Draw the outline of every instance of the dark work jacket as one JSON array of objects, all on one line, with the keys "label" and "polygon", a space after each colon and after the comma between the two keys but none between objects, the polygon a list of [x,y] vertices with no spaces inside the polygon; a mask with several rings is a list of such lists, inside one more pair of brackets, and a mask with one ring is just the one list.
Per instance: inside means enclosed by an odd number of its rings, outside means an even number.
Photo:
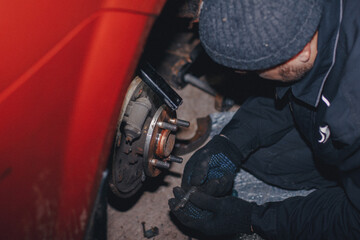
[{"label": "dark work jacket", "polygon": [[[257,231],[266,238],[281,239],[353,239],[360,235],[360,64],[360,0],[324,0],[324,12],[319,26],[318,45],[318,54],[313,67],[301,80],[289,86],[277,88],[277,101],[263,98],[256,98],[250,99],[241,107],[232,120],[224,129],[222,133],[228,137],[237,147],[241,154],[240,159],[245,160],[251,153],[264,146],[270,146],[275,143],[295,126],[307,141],[314,154],[314,159],[328,165],[334,166],[339,172],[339,188],[313,194],[306,198],[296,198],[285,202],[267,204],[253,216],[254,226]],[[284,108],[276,108],[276,101],[288,102]],[[331,201],[334,195],[337,200]],[[312,218],[307,220],[306,215]],[[316,216],[311,215],[316,212]]]}]

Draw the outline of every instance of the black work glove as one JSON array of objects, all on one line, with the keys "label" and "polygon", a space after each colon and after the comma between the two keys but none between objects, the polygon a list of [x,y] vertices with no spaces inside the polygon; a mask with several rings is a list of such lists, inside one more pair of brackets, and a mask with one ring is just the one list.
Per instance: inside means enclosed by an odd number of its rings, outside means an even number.
[{"label": "black work glove", "polygon": [[186,164],[184,171],[181,186],[187,192],[191,186],[200,186],[201,191],[214,196],[223,196],[231,190],[236,172],[240,164],[241,156],[236,147],[225,137],[217,135],[202,148],[197,151],[189,160]]},{"label": "black work glove", "polygon": [[183,224],[191,228],[196,229],[208,235],[227,235],[241,233],[252,234],[251,219],[251,215],[253,208],[257,206],[255,203],[250,203],[239,198],[230,196],[217,198],[198,191],[190,195],[190,201],[182,208],[175,210],[176,206],[185,195],[185,191],[178,187],[174,189],[174,196],[176,197],[169,200],[169,206],[172,212],[179,220]]}]

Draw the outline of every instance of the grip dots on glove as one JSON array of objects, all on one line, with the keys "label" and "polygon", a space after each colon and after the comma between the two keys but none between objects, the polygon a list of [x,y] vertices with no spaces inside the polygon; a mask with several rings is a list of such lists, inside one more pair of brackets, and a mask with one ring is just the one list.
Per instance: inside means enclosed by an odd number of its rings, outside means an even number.
[{"label": "grip dots on glove", "polygon": [[231,174],[235,174],[236,170],[236,166],[235,165],[226,155],[222,153],[218,153],[211,156],[211,159],[209,163],[209,169],[207,177],[208,180],[213,179],[217,179],[221,178],[226,175]]}]

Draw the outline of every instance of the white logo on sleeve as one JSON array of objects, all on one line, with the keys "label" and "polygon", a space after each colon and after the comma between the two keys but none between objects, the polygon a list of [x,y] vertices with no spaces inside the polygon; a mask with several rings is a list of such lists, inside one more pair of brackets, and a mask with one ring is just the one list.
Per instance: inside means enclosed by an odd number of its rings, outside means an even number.
[{"label": "white logo on sleeve", "polygon": [[326,126],[322,127],[319,128],[319,132],[321,136],[321,139],[317,141],[320,143],[326,143],[330,136],[330,130],[327,124]]}]

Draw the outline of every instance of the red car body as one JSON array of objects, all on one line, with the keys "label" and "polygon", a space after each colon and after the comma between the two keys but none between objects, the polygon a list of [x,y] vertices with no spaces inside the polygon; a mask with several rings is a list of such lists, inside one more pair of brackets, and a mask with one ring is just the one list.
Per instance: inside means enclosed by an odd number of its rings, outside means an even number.
[{"label": "red car body", "polygon": [[133,75],[152,24],[164,5],[165,0],[67,0],[55,1],[33,0],[22,1],[18,0],[8,1],[0,0],[0,7],[0,214],[0,239],[79,239],[83,238],[98,189],[102,174],[108,159],[123,98]]}]

